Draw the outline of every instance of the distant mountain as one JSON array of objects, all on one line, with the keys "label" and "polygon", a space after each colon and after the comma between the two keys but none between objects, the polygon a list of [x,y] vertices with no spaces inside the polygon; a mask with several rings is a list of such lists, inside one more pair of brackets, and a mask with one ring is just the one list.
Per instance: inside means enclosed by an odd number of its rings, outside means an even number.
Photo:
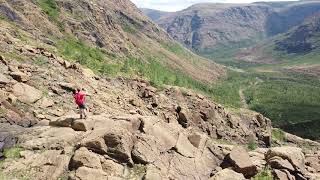
[{"label": "distant mountain", "polygon": [[293,53],[300,54],[305,54],[309,53],[314,50],[319,50],[320,46],[320,14],[316,14],[316,15],[309,18],[303,23],[297,27],[293,28],[293,30],[285,34],[284,33],[284,38],[275,40],[275,50],[280,51],[284,51],[289,54]]},{"label": "distant mountain", "polygon": [[[320,13],[317,13],[307,18],[300,24],[292,28],[285,33],[280,34],[273,37],[257,45],[247,49],[237,54],[237,59],[242,60],[247,62],[263,64],[274,63],[281,63],[291,60],[285,66],[291,66],[290,62],[295,64],[295,66],[304,64],[308,61],[308,69],[313,69],[315,64],[317,67],[320,61],[314,61],[315,57],[320,57]],[[317,74],[320,74],[319,68],[316,68]]]},{"label": "distant mountain", "polygon": [[213,58],[222,53],[222,57],[233,54],[233,50],[251,46],[263,40],[276,35],[287,32],[291,28],[300,24],[308,17],[320,11],[320,1],[301,1],[297,2],[263,2],[248,4],[230,4],[212,3],[196,4],[184,10],[159,17],[153,20],[166,30],[173,38],[199,54]]},{"label": "distant mountain", "polygon": [[171,12],[168,12],[156,10],[145,8],[141,8],[140,10],[146,15],[152,19],[154,21],[156,21],[164,16],[171,14]]}]

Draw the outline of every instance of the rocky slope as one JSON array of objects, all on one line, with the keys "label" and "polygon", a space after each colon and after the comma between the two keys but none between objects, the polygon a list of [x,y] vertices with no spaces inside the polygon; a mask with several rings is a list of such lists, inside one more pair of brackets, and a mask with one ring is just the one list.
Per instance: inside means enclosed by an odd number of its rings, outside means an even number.
[{"label": "rocky slope", "polygon": [[225,48],[229,49],[238,48],[249,46],[267,37],[273,36],[287,31],[291,28],[303,22],[305,18],[319,11],[320,7],[320,3],[316,1],[305,1],[301,2],[280,2],[264,3],[242,4],[197,4],[179,12],[164,16],[156,20],[155,21],[169,33],[172,37],[191,49],[203,55],[211,56],[219,53],[221,49]]},{"label": "rocky slope", "polygon": [[[284,133],[273,139],[271,121],[260,114],[250,111],[233,113],[216,103],[212,99],[187,89],[164,85],[157,88],[138,74],[128,74],[115,78],[106,75],[103,70],[112,71],[122,64],[121,73],[127,71],[134,62],[124,60],[130,57],[141,58],[142,65],[152,63],[158,52],[163,58],[165,67],[181,71],[186,68],[185,74],[202,81],[213,80],[224,73],[221,67],[207,62],[182,48],[169,48],[160,43],[172,43],[169,37],[136,10],[135,6],[126,0],[102,1],[28,1],[0,1],[0,163],[0,179],[48,179],[52,180],[65,179],[85,180],[100,179],[215,179],[232,178],[243,179],[272,173],[274,177],[292,179],[318,179],[320,171],[319,166],[319,143]],[[88,104],[89,118],[85,120],[78,119],[77,110],[73,101],[72,90],[85,87],[91,96],[87,98]],[[272,168],[266,170],[267,164]]]},{"label": "rocky slope", "polygon": [[[61,0],[57,1],[53,0],[41,0],[33,1],[29,0],[19,1],[14,1],[9,0],[0,2],[1,27],[9,29],[14,26],[17,31],[14,37],[19,36],[20,40],[29,41],[30,44],[36,45],[40,42],[46,43],[49,46],[53,46],[57,48],[59,54],[66,58],[76,60],[99,71],[104,71],[103,61],[116,67],[122,64],[128,59],[137,59],[143,62],[158,61],[163,65],[175,71],[181,72],[195,79],[203,81],[210,81],[223,74],[223,69],[219,66],[195,55],[179,46],[160,28],[143,15],[135,5],[128,0],[119,0],[107,1],[103,0],[95,1],[91,1],[81,0],[77,1]],[[96,50],[87,57],[80,55],[83,50],[82,44],[88,45]],[[167,46],[169,44],[175,45],[184,51],[184,56],[175,52]],[[87,62],[89,58],[96,59],[96,56],[101,57],[97,63]],[[2,49],[1,49],[5,56],[11,56]],[[78,48],[78,52],[75,53],[73,48]],[[74,43],[69,43],[73,39]],[[114,60],[122,60],[119,62]]]},{"label": "rocky slope", "polygon": [[[162,90],[154,88],[146,81],[138,79],[130,79],[120,78],[112,79],[96,75],[90,70],[77,63],[70,63],[40,47],[24,46],[18,46],[20,56],[31,58],[39,56],[48,56],[48,61],[42,65],[34,61],[9,60],[1,56],[1,72],[0,76],[1,96],[0,150],[6,158],[1,164],[0,175],[1,179],[77,179],[81,180],[100,179],[214,179],[218,180],[231,178],[242,179],[250,178],[263,171],[273,174],[274,178],[301,179],[319,179],[319,143],[305,140],[289,134],[284,134],[284,138],[276,141],[271,139],[271,121],[258,113],[250,112],[232,113],[204,96],[185,89],[169,86],[165,86]],[[74,104],[71,91],[78,87],[85,87],[92,96],[88,97],[89,118],[85,120],[78,119],[77,111]],[[260,147],[255,150],[246,150],[247,145]],[[272,170],[264,170],[267,165],[271,166]],[[10,155],[10,151],[15,151],[14,156]],[[279,147],[270,148],[271,144]],[[280,147],[284,142],[286,146]]]}]

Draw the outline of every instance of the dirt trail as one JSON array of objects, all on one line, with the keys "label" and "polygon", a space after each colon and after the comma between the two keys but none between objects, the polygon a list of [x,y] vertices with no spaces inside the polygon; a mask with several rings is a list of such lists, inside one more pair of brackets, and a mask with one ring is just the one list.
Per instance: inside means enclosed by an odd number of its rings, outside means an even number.
[{"label": "dirt trail", "polygon": [[249,107],[246,101],[245,94],[244,96],[243,89],[240,88],[239,90],[239,94],[242,105],[243,108],[248,109],[249,109]]}]

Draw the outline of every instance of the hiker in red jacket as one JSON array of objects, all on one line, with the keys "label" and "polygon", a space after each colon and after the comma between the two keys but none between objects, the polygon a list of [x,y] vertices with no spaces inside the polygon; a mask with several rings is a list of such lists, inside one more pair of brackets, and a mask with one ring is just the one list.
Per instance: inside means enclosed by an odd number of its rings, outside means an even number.
[{"label": "hiker in red jacket", "polygon": [[87,118],[86,109],[85,100],[85,96],[89,95],[85,92],[85,91],[83,88],[84,91],[79,90],[81,89],[76,89],[78,90],[74,91],[74,96],[73,94],[75,101],[76,105],[77,104],[80,111],[80,119]]}]

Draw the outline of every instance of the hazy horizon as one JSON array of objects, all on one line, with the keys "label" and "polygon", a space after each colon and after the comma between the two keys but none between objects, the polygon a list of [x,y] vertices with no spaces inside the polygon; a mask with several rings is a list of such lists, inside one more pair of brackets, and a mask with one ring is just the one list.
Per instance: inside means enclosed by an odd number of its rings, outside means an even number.
[{"label": "hazy horizon", "polygon": [[156,0],[130,0],[140,8],[145,8],[158,10],[162,11],[173,12],[182,10],[189,7],[189,6],[200,3],[246,3],[261,2],[265,2],[294,1],[298,1],[296,0],[266,0],[262,1],[256,0],[160,0],[162,1]]}]

